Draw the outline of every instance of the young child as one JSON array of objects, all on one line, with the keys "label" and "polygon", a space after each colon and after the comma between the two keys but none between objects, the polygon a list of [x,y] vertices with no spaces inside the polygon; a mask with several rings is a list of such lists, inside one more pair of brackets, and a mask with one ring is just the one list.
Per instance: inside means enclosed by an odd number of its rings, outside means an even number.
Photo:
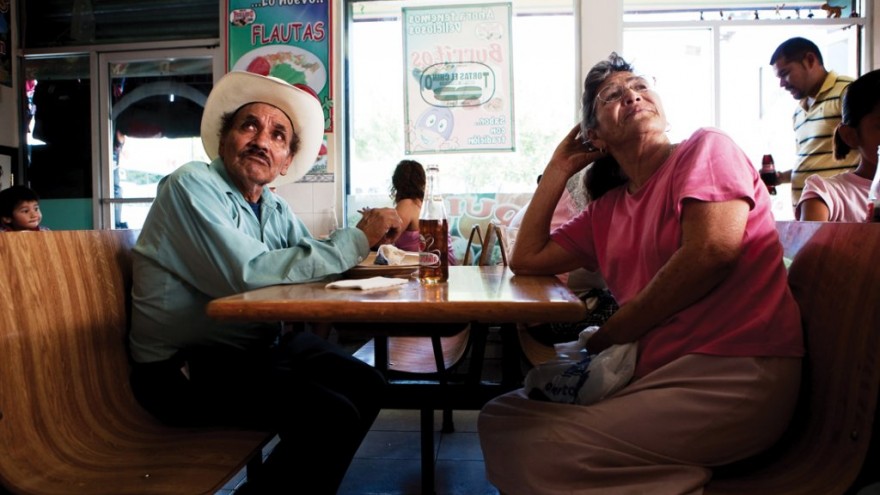
[{"label": "young child", "polygon": [[856,170],[826,178],[816,175],[809,176],[796,209],[796,216],[800,221],[864,222],[868,219],[869,211],[867,196],[877,167],[877,151],[880,144],[880,69],[862,75],[844,91],[842,107],[842,120],[834,133],[834,158],[840,160],[853,148],[860,152],[860,161]]},{"label": "young child", "polygon": [[39,197],[34,191],[24,186],[16,185],[0,191],[0,232],[17,231],[33,231],[50,230],[45,227],[41,226],[42,216],[39,205]]}]

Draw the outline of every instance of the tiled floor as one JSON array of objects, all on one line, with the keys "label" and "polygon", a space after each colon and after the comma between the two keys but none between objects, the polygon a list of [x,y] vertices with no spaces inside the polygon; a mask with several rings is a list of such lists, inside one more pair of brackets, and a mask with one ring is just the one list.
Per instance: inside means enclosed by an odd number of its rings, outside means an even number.
[{"label": "tiled floor", "polygon": [[[383,410],[380,414],[357,453],[337,495],[421,495],[419,411],[411,410]],[[495,495],[499,493],[486,479],[482,455],[476,430],[477,411],[453,411],[455,431],[451,433],[441,433],[441,414],[438,410],[435,414],[435,495]],[[235,488],[244,481],[246,475],[243,471],[215,495],[233,495]]]},{"label": "tiled floor", "polygon": [[[381,413],[358,452],[339,491],[338,495],[419,495],[421,491],[419,412],[408,410],[386,410]],[[441,414],[438,410],[435,414],[435,494],[440,495],[469,495],[498,494],[497,490],[486,480],[482,455],[476,430],[477,411],[453,411],[455,431],[451,433],[440,433]]]},{"label": "tiled floor", "polygon": [[[421,495],[420,411],[389,409],[381,412],[357,453],[337,495]],[[436,410],[434,423],[435,481],[435,495],[495,495],[500,492],[486,480],[482,454],[479,443],[476,425],[478,411],[457,411],[453,412],[454,433],[441,433],[442,413]],[[500,345],[497,336],[490,335],[487,345],[484,375],[492,378],[499,374]],[[232,495],[235,488],[245,480],[245,473],[241,472],[216,495]],[[345,348],[356,349],[350,342],[340,342]],[[264,453],[269,451],[271,444]]]}]

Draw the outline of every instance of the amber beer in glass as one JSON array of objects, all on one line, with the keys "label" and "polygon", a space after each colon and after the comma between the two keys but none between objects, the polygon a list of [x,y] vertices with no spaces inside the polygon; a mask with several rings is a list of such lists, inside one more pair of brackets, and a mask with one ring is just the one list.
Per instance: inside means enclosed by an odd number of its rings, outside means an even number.
[{"label": "amber beer in glass", "polygon": [[439,169],[436,165],[432,165],[427,168],[426,175],[426,188],[419,219],[420,242],[419,263],[419,279],[422,284],[438,284],[448,281],[448,224],[443,199],[439,192]]},{"label": "amber beer in glass", "polygon": [[420,249],[420,258],[419,276],[421,283],[432,284],[445,282],[448,278],[448,223],[446,218],[441,220],[431,219],[419,219],[420,241],[425,243],[425,247]]}]

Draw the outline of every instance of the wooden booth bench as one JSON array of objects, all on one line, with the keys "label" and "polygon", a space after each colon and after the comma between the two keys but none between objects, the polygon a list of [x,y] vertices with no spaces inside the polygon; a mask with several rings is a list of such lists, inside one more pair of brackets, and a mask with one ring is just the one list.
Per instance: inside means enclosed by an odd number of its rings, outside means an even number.
[{"label": "wooden booth bench", "polygon": [[804,330],[806,351],[800,401],[788,429],[776,446],[752,459],[718,469],[706,489],[705,494],[794,495],[830,495],[850,493],[866,483],[880,481],[880,466],[878,462],[878,438],[872,438],[880,381],[880,224],[852,224],[805,222],[776,222],[786,257],[793,260],[789,272],[789,284],[800,307]]},{"label": "wooden booth bench", "polygon": [[59,495],[71,494],[110,495],[137,494],[213,494],[246,466],[253,475],[262,462],[262,448],[273,438],[268,432],[173,428],[162,425],[136,403],[128,382],[127,326],[130,320],[131,252],[137,231],[56,231],[0,234],[0,493]]},{"label": "wooden booth bench", "polygon": [[[0,493],[61,495],[87,493],[91,495],[213,494],[245,466],[257,469],[271,434],[253,431],[172,428],[161,425],[137,404],[129,386],[126,335],[130,312],[131,250],[137,233],[129,231],[62,231],[0,234]],[[801,308],[807,351],[800,404],[787,432],[774,448],[750,460],[717,469],[706,494],[844,494],[856,483],[877,479],[877,440],[872,438],[880,379],[880,224],[849,224],[777,222],[786,257],[793,259],[788,281]]]}]

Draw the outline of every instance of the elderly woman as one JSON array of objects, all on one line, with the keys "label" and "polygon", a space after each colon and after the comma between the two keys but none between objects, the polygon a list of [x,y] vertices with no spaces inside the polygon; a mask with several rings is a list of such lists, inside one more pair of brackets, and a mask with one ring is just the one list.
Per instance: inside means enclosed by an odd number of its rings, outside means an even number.
[{"label": "elderly woman", "polygon": [[[667,122],[661,101],[648,78],[637,75],[626,61],[615,54],[593,67],[586,78],[582,106],[583,121],[561,141],[549,162],[523,222],[510,265],[516,274],[556,274],[580,267],[601,271],[621,307],[586,345],[591,352],[627,342],[638,342],[639,353],[633,381],[611,397],[589,406],[534,401],[518,390],[489,401],[479,416],[479,431],[489,479],[506,494],[701,493],[715,466],[745,458],[770,446],[783,432],[792,414],[798,391],[803,347],[798,308],[789,290],[767,192],[745,154],[725,135],[714,129],[699,129],[687,140],[673,145],[666,136]],[[581,215],[549,234],[549,219],[569,177],[591,163],[586,182],[591,201]]]}]

